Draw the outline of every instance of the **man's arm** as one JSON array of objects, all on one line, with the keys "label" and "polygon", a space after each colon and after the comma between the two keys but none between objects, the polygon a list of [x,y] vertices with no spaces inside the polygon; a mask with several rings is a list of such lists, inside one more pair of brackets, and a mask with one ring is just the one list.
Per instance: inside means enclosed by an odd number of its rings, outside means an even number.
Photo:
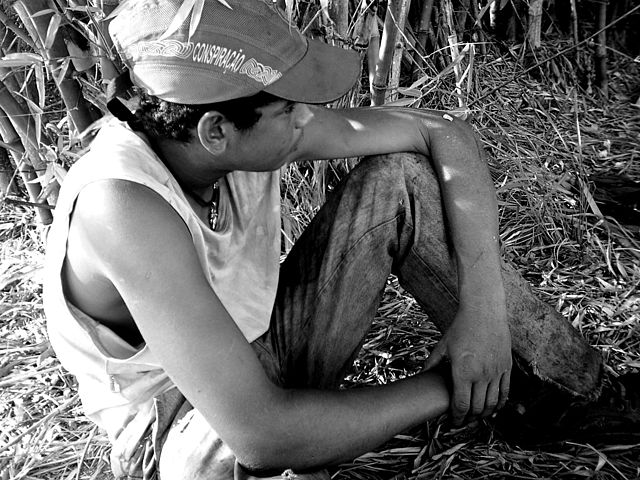
[{"label": "man's arm", "polygon": [[395,108],[373,108],[334,110],[309,106],[313,119],[306,125],[304,139],[298,151],[299,159],[333,158],[404,151],[412,151],[426,155],[432,162],[440,183],[446,217],[457,260],[460,305],[455,320],[428,360],[426,367],[431,369],[446,356],[451,360],[454,385],[452,408],[455,423],[459,423],[468,415],[488,415],[505,402],[508,394],[511,363],[511,342],[506,317],[505,295],[501,276],[495,191],[480,147],[469,125],[442,112]]},{"label": "man's arm", "polygon": [[306,469],[350,459],[384,442],[400,431],[445,412],[449,403],[449,395],[441,377],[428,372],[385,386],[344,391],[288,390],[277,387],[270,382],[254,352],[210,287],[203,273],[188,230],[180,217],[159,195],[143,186],[120,180],[95,182],[81,191],[72,220],[75,248],[86,249],[98,275],[113,284],[126,304],[148,346],[159,360],[169,376],[246,466],[267,469]]}]

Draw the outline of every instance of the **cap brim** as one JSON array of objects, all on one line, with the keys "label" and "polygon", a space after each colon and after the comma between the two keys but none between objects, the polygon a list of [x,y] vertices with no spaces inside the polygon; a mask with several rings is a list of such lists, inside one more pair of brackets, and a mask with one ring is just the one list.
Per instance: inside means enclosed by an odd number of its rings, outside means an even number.
[{"label": "cap brim", "polygon": [[285,73],[282,78],[267,86],[264,91],[284,99],[304,103],[318,104],[331,102],[345,95],[353,86],[359,77],[361,68],[359,55],[353,51],[331,46],[318,40],[308,39],[308,50],[302,59]]}]

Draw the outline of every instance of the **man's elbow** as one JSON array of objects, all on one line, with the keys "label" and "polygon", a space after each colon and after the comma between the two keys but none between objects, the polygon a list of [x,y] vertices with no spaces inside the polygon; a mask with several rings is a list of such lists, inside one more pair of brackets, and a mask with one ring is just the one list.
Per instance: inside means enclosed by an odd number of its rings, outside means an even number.
[{"label": "man's elbow", "polygon": [[272,473],[276,475],[289,468],[294,469],[305,469],[314,467],[314,445],[317,443],[292,416],[293,407],[288,403],[289,396],[285,391],[281,391],[285,394],[272,403],[273,408],[265,408],[260,412],[260,416],[247,423],[244,434],[239,437],[234,449],[234,453],[239,463],[251,471]]},{"label": "man's elbow", "polygon": [[270,435],[259,435],[260,439],[254,436],[250,443],[245,444],[238,452],[234,452],[238,463],[255,476],[269,476],[278,475],[287,469],[298,470],[312,468],[315,464],[305,452],[305,444],[291,438],[282,438],[281,434],[275,432]]},{"label": "man's elbow", "polygon": [[449,128],[457,136],[464,141],[470,144],[476,144],[476,135],[474,129],[470,123],[462,119],[452,116],[448,114],[443,114],[443,128]]}]

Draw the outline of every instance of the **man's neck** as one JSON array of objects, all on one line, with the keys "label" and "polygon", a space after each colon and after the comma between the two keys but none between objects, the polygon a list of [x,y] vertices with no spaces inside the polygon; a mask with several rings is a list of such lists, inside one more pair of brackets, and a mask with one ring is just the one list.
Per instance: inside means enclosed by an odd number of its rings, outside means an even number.
[{"label": "man's neck", "polygon": [[229,172],[216,170],[211,157],[205,149],[199,148],[199,144],[193,140],[187,143],[174,140],[151,138],[151,146],[162,161],[171,172],[183,188],[198,195],[203,195],[208,192],[214,183]]}]

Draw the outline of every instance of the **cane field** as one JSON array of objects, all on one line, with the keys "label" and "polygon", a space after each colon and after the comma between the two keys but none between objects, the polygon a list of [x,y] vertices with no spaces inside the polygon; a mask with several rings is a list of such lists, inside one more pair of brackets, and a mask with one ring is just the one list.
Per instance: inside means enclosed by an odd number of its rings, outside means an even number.
[{"label": "cane field", "polygon": [[[577,52],[561,53],[570,44],[557,40],[543,44],[532,57],[521,44],[488,50],[482,62],[468,62],[467,74],[475,80],[456,84],[454,73],[436,74],[399,96],[406,105],[460,112],[459,89],[464,89],[465,111],[484,145],[499,199],[503,259],[516,267],[532,285],[537,295],[556,308],[602,353],[608,373],[615,375],[640,371],[640,225],[608,208],[607,184],[616,191],[616,179],[627,179],[627,188],[636,188],[635,208],[638,213],[640,160],[640,61],[618,51],[610,51],[607,99],[575,65],[581,62]],[[47,340],[42,302],[42,265],[47,227],[40,225],[29,202],[3,201],[0,207],[0,480],[87,480],[112,478],[108,467],[109,447],[106,436],[82,415],[75,379],[61,367]],[[333,480],[402,479],[640,479],[640,443],[600,445],[568,442],[549,450],[527,450],[506,442],[488,419],[455,429],[442,418],[402,433],[381,447],[331,471]],[[441,334],[391,277],[372,329],[344,387],[389,383],[418,371]],[[285,245],[299,233],[320,203],[326,185],[352,164],[354,159],[291,169],[283,174],[283,191],[289,192],[283,206],[283,230]],[[367,105],[367,91],[356,89],[348,100],[353,105]],[[47,108],[62,108],[51,99]]]}]

